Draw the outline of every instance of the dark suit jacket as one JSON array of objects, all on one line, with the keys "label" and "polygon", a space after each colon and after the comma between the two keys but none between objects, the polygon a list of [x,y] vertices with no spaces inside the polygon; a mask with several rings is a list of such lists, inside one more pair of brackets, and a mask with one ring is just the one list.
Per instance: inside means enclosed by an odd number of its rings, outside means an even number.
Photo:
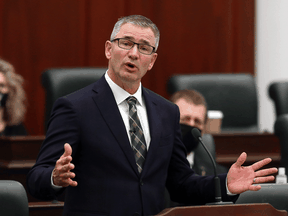
[{"label": "dark suit jacket", "polygon": [[[123,121],[111,90],[103,76],[99,81],[76,92],[56,100],[51,116],[46,137],[38,156],[36,163],[27,176],[28,191],[37,198],[46,200],[53,199],[60,193],[51,188],[51,173],[55,165],[56,160],[63,154],[63,146],[67,141],[72,147],[73,151],[72,156],[76,175],[75,179],[78,183],[77,187],[66,187],[65,195],[64,215],[100,215],[121,216],[144,215],[154,215],[160,212],[164,207],[164,190],[166,184],[173,200],[180,202],[182,201],[200,204],[213,201],[214,197],[214,183],[211,177],[204,177],[196,176],[189,166],[186,156],[185,148],[181,140],[181,133],[179,125],[179,112],[178,107],[147,89],[143,88],[143,95],[146,104],[151,137],[151,141],[142,173],[138,173],[134,157]],[[222,175],[223,199],[228,199],[225,188],[225,179],[226,175]]]}]

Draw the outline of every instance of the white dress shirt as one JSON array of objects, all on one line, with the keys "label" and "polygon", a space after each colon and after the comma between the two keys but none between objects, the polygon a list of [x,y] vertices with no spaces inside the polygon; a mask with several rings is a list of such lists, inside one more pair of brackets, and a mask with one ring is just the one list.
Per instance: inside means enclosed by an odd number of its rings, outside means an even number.
[{"label": "white dress shirt", "polygon": [[148,151],[151,139],[148,120],[147,112],[145,102],[142,95],[142,86],[141,82],[140,85],[138,89],[135,94],[132,95],[120,87],[110,79],[107,72],[106,71],[105,78],[113,93],[116,102],[125,125],[127,134],[129,138],[131,145],[131,139],[129,131],[130,130],[129,119],[129,106],[126,100],[129,96],[134,96],[137,100],[136,107],[138,116],[141,124],[145,139]]},{"label": "white dress shirt", "polygon": [[192,168],[194,164],[194,152],[190,152],[187,156],[187,159],[190,165],[190,168]]}]

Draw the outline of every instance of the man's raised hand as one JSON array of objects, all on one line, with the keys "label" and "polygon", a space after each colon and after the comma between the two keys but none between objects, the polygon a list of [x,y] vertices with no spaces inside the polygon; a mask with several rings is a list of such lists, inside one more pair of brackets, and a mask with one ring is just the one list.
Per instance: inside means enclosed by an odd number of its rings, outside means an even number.
[{"label": "man's raised hand", "polygon": [[253,185],[256,184],[268,182],[274,180],[274,176],[272,174],[276,173],[278,169],[274,168],[270,168],[259,170],[260,169],[264,166],[268,164],[272,161],[270,158],[266,158],[255,163],[250,166],[242,166],[246,160],[247,156],[247,155],[244,151],[239,157],[236,162],[232,165],[227,175],[227,183],[228,189],[231,193],[235,194],[239,194],[248,190],[256,191],[261,189],[261,185]]},{"label": "man's raised hand", "polygon": [[52,174],[53,182],[54,185],[65,187],[69,186],[77,186],[77,182],[71,179],[75,177],[75,173],[71,172],[71,170],[75,168],[74,164],[71,163],[72,159],[72,150],[71,146],[67,143],[65,143],[64,148],[64,152],[62,156],[57,160],[55,167]]}]

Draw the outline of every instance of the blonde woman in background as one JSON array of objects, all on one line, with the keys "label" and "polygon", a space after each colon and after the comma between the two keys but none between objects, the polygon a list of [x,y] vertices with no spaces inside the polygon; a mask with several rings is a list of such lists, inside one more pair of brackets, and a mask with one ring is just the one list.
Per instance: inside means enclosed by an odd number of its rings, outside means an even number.
[{"label": "blonde woman in background", "polygon": [[27,135],[27,132],[23,124],[24,119],[26,111],[26,96],[23,87],[23,83],[24,81],[21,75],[15,73],[14,67],[9,63],[0,58],[0,136],[8,136]]}]

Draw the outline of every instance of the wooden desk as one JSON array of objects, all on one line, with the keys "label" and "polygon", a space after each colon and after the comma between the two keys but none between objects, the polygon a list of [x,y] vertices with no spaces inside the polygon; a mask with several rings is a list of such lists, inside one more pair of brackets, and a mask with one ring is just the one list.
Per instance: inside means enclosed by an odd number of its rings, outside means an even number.
[{"label": "wooden desk", "polygon": [[213,134],[215,144],[216,152],[216,161],[220,164],[225,165],[223,166],[229,167],[235,162],[241,153],[245,151],[248,156],[245,165],[250,165],[255,162],[265,158],[270,157],[273,161],[267,166],[271,167],[274,166],[279,167],[281,158],[280,153],[280,143],[278,137],[273,134],[269,133],[258,133],[236,134],[228,133],[226,134]]},{"label": "wooden desk", "polygon": [[[265,203],[261,204],[243,204],[221,205],[212,205],[197,206],[181,207],[169,208],[165,209],[155,216],[176,216],[180,215],[184,216],[195,215],[203,215],[203,212],[205,212],[205,215],[219,215],[223,216],[238,215],[249,215],[258,216],[267,215],[275,216],[273,215],[282,216],[287,216],[287,212],[284,210],[278,210],[269,204]],[[62,215],[64,203],[62,202],[55,203],[47,202],[30,202],[29,205],[29,216],[60,216]]]},{"label": "wooden desk", "polygon": [[[42,143],[45,137],[46,136],[19,136],[15,137],[0,137],[0,178],[3,180],[14,180],[18,181],[26,188],[26,176],[30,169],[34,165],[39,151]],[[27,193],[28,201],[39,201],[31,196],[29,193]]]},{"label": "wooden desk", "polygon": [[262,215],[271,216],[287,216],[287,211],[283,210],[278,210],[274,208],[274,207],[267,203],[263,203],[259,204],[245,204],[223,205],[210,205],[198,206],[182,207],[178,207],[165,209],[155,216],[192,216],[190,215],[197,216],[209,215],[218,216],[232,216],[230,215],[236,216],[240,216],[244,215],[249,216],[249,215],[254,216],[264,216]]},{"label": "wooden desk", "polygon": [[29,202],[29,216],[62,216],[64,204],[64,202]]},{"label": "wooden desk", "polygon": [[42,143],[45,138],[45,136],[17,136],[13,137],[1,137],[0,140],[0,149],[1,147],[0,156],[0,168],[12,169],[15,168],[30,168],[34,165]]}]

